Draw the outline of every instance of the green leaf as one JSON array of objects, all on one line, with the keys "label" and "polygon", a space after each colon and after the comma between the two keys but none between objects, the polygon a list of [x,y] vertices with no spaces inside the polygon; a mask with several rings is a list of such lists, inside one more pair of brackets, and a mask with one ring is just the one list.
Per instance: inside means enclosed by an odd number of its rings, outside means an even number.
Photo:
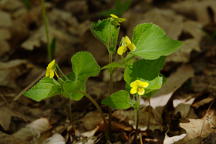
[{"label": "green leaf", "polygon": [[163,77],[161,76],[157,76],[157,77],[150,81],[146,81],[150,84],[149,85],[145,90],[146,90],[145,93],[146,94],[147,94],[153,91],[157,90],[161,88],[163,83]]},{"label": "green leaf", "polygon": [[41,79],[38,83],[31,88],[31,89],[24,93],[24,97],[25,96],[34,100],[38,102],[45,99],[50,97],[53,96],[60,94],[61,94],[61,89],[60,85],[58,85],[57,81],[53,80],[55,79],[44,77],[46,78]]},{"label": "green leaf", "polygon": [[86,88],[85,86],[86,82],[81,80],[71,81],[72,80],[68,80],[64,82],[63,85],[63,96],[64,96],[73,100],[79,101],[84,95],[82,92],[83,92],[87,89]]},{"label": "green leaf", "polygon": [[131,107],[131,101],[130,96],[128,92],[124,90],[119,90],[121,91],[118,91],[114,93],[110,96],[102,100],[102,104],[103,104],[115,109],[127,109]]},{"label": "green leaf", "polygon": [[165,58],[166,57],[161,57],[155,60],[146,60],[142,59],[137,61],[130,65],[129,65],[125,68],[124,75],[124,80],[125,80],[127,84],[129,84],[133,81],[138,79],[142,79],[148,81],[150,81],[154,79],[160,74],[160,70],[161,70],[164,64]]},{"label": "green leaf", "polygon": [[140,24],[135,27],[133,32],[132,41],[136,46],[136,50],[131,53],[142,58],[153,60],[151,59],[156,59],[162,56],[166,56],[171,54],[177,50],[182,44],[182,42],[175,40],[173,40],[167,36],[163,30],[158,26],[154,24],[147,23],[143,24]]},{"label": "green leaf", "polygon": [[71,60],[72,64],[72,68],[75,75],[75,79],[83,79],[83,80],[88,78],[89,77],[96,76],[98,75],[100,71],[100,67],[97,63],[92,54],[88,52],[77,52],[76,54],[72,56]]},{"label": "green leaf", "polygon": [[108,64],[101,68],[103,69],[100,70],[106,69],[110,69],[119,68],[123,68],[126,66],[123,64],[118,62],[115,62]]},{"label": "green leaf", "polygon": [[107,19],[101,20],[100,20],[97,22],[92,24],[91,27],[91,31],[95,37],[101,41],[106,47],[108,50],[108,52],[112,54],[115,53],[116,49],[117,42],[119,33],[119,27],[112,22],[110,18]]}]

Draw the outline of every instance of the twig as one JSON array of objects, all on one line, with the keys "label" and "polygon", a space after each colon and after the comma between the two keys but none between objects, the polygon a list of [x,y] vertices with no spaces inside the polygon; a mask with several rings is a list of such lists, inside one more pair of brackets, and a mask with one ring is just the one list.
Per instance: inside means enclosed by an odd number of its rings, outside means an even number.
[{"label": "twig", "polygon": [[39,76],[26,87],[13,99],[13,101],[17,101],[24,93],[25,92],[29,89],[38,81],[45,75],[45,71],[43,71]]},{"label": "twig", "polygon": [[[203,122],[200,134],[200,138],[201,137],[204,127],[206,121],[206,117]],[[205,116],[207,115],[210,109],[214,102],[215,101],[212,101],[207,110]],[[200,141],[200,144],[201,144],[202,141]]]}]

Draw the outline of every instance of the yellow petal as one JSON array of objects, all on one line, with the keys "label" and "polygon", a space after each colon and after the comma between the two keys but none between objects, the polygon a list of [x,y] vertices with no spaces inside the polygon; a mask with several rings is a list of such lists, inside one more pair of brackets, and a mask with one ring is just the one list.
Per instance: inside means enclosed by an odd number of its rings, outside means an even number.
[{"label": "yellow petal", "polygon": [[138,95],[143,95],[145,92],[144,88],[139,88],[137,89],[138,93],[137,91]]},{"label": "yellow petal", "polygon": [[51,78],[55,77],[54,76],[54,71],[50,71],[49,76]]},{"label": "yellow petal", "polygon": [[49,77],[50,72],[48,71],[50,70],[46,70],[45,77]]},{"label": "yellow petal", "polygon": [[139,87],[145,88],[148,87],[149,83],[147,82],[139,81]]},{"label": "yellow petal", "polygon": [[130,87],[138,87],[138,84],[136,79],[135,81],[134,81],[130,83]]},{"label": "yellow petal", "polygon": [[118,22],[120,23],[126,21],[126,19],[124,18],[118,18]]},{"label": "yellow petal", "polygon": [[130,94],[134,94],[137,93],[137,88],[136,87],[132,87],[130,91]]},{"label": "yellow petal", "polygon": [[118,56],[119,55],[123,55],[123,53],[125,53],[127,49],[125,46],[120,46],[117,51]]},{"label": "yellow petal", "polygon": [[120,18],[114,14],[110,14],[111,17],[116,19]]},{"label": "yellow petal", "polygon": [[136,46],[132,43],[128,45],[128,48],[131,50],[129,51],[134,51],[136,48]]},{"label": "yellow petal", "polygon": [[127,46],[131,44],[131,42],[128,36],[125,36],[123,40],[124,42]]},{"label": "yellow petal", "polygon": [[55,66],[55,60],[53,60],[48,64],[47,69],[53,69]]}]

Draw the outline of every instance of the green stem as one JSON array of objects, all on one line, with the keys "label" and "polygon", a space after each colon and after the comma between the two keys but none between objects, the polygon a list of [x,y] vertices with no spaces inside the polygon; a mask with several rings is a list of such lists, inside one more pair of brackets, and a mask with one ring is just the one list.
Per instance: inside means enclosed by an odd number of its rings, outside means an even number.
[{"label": "green stem", "polygon": [[[109,89],[108,94],[111,95],[111,94],[113,90],[112,91],[113,87],[113,81],[112,77],[113,73],[113,68],[110,68],[109,71]],[[109,117],[108,118],[108,132],[110,132],[111,126],[111,122],[112,116],[111,112],[112,113],[110,108],[108,108]],[[112,54],[109,54],[109,64],[113,63],[112,62],[113,56]]]},{"label": "green stem", "polygon": [[69,80],[69,79],[63,72],[60,68],[58,64],[56,64],[56,67],[57,69],[63,77],[67,80]]},{"label": "green stem", "polygon": [[135,119],[136,131],[138,131],[139,119],[139,115],[140,101],[141,97],[139,94],[136,98],[137,105],[135,109],[136,114]]},{"label": "green stem", "polygon": [[46,13],[46,9],[44,0],[41,0],[42,13],[44,25],[45,25],[45,32],[47,41],[47,45],[48,59],[50,62],[52,59],[52,51],[50,45],[49,30],[49,25],[48,18]]},{"label": "green stem", "polygon": [[139,122],[139,114],[140,102],[141,96],[139,95],[135,95],[136,100],[136,104],[134,112],[135,112],[135,141],[137,141],[138,130]]}]

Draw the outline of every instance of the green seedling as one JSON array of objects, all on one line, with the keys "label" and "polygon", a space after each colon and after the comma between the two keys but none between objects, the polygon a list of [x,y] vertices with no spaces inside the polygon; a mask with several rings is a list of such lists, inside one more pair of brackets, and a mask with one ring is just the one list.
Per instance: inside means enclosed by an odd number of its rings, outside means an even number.
[{"label": "green seedling", "polygon": [[[161,28],[154,24],[150,23],[139,24],[134,28],[131,41],[128,36],[124,36],[121,40],[117,50],[117,47],[120,25],[125,19],[117,17],[118,16],[112,14],[111,17],[96,22],[91,25],[91,30],[94,36],[102,42],[107,49],[110,56],[110,60],[108,64],[101,69],[90,52],[79,52],[73,55],[71,59],[72,67],[72,72],[66,75],[61,70],[55,60],[51,61],[47,68],[45,76],[40,81],[24,94],[26,96],[36,101],[40,101],[56,95],[61,95],[72,100],[78,101],[85,96],[92,102],[101,113],[106,126],[107,123],[102,110],[99,105],[86,91],[86,83],[89,77],[94,77],[98,75],[102,69],[107,69],[110,71],[110,75],[112,77],[112,72],[119,68],[124,70],[125,89],[109,94],[111,95],[102,100],[102,104],[106,105],[113,109],[124,109],[133,108],[136,116],[135,121],[136,129],[138,129],[138,114],[140,107],[140,102],[141,98],[150,98],[154,92],[161,88],[163,81],[163,77],[159,72],[163,68],[165,57],[173,53],[181,46],[181,42],[169,38]],[[118,55],[120,59],[113,61],[112,57],[114,55]],[[109,88],[112,88],[113,82],[110,76],[110,81],[111,84]]]}]

